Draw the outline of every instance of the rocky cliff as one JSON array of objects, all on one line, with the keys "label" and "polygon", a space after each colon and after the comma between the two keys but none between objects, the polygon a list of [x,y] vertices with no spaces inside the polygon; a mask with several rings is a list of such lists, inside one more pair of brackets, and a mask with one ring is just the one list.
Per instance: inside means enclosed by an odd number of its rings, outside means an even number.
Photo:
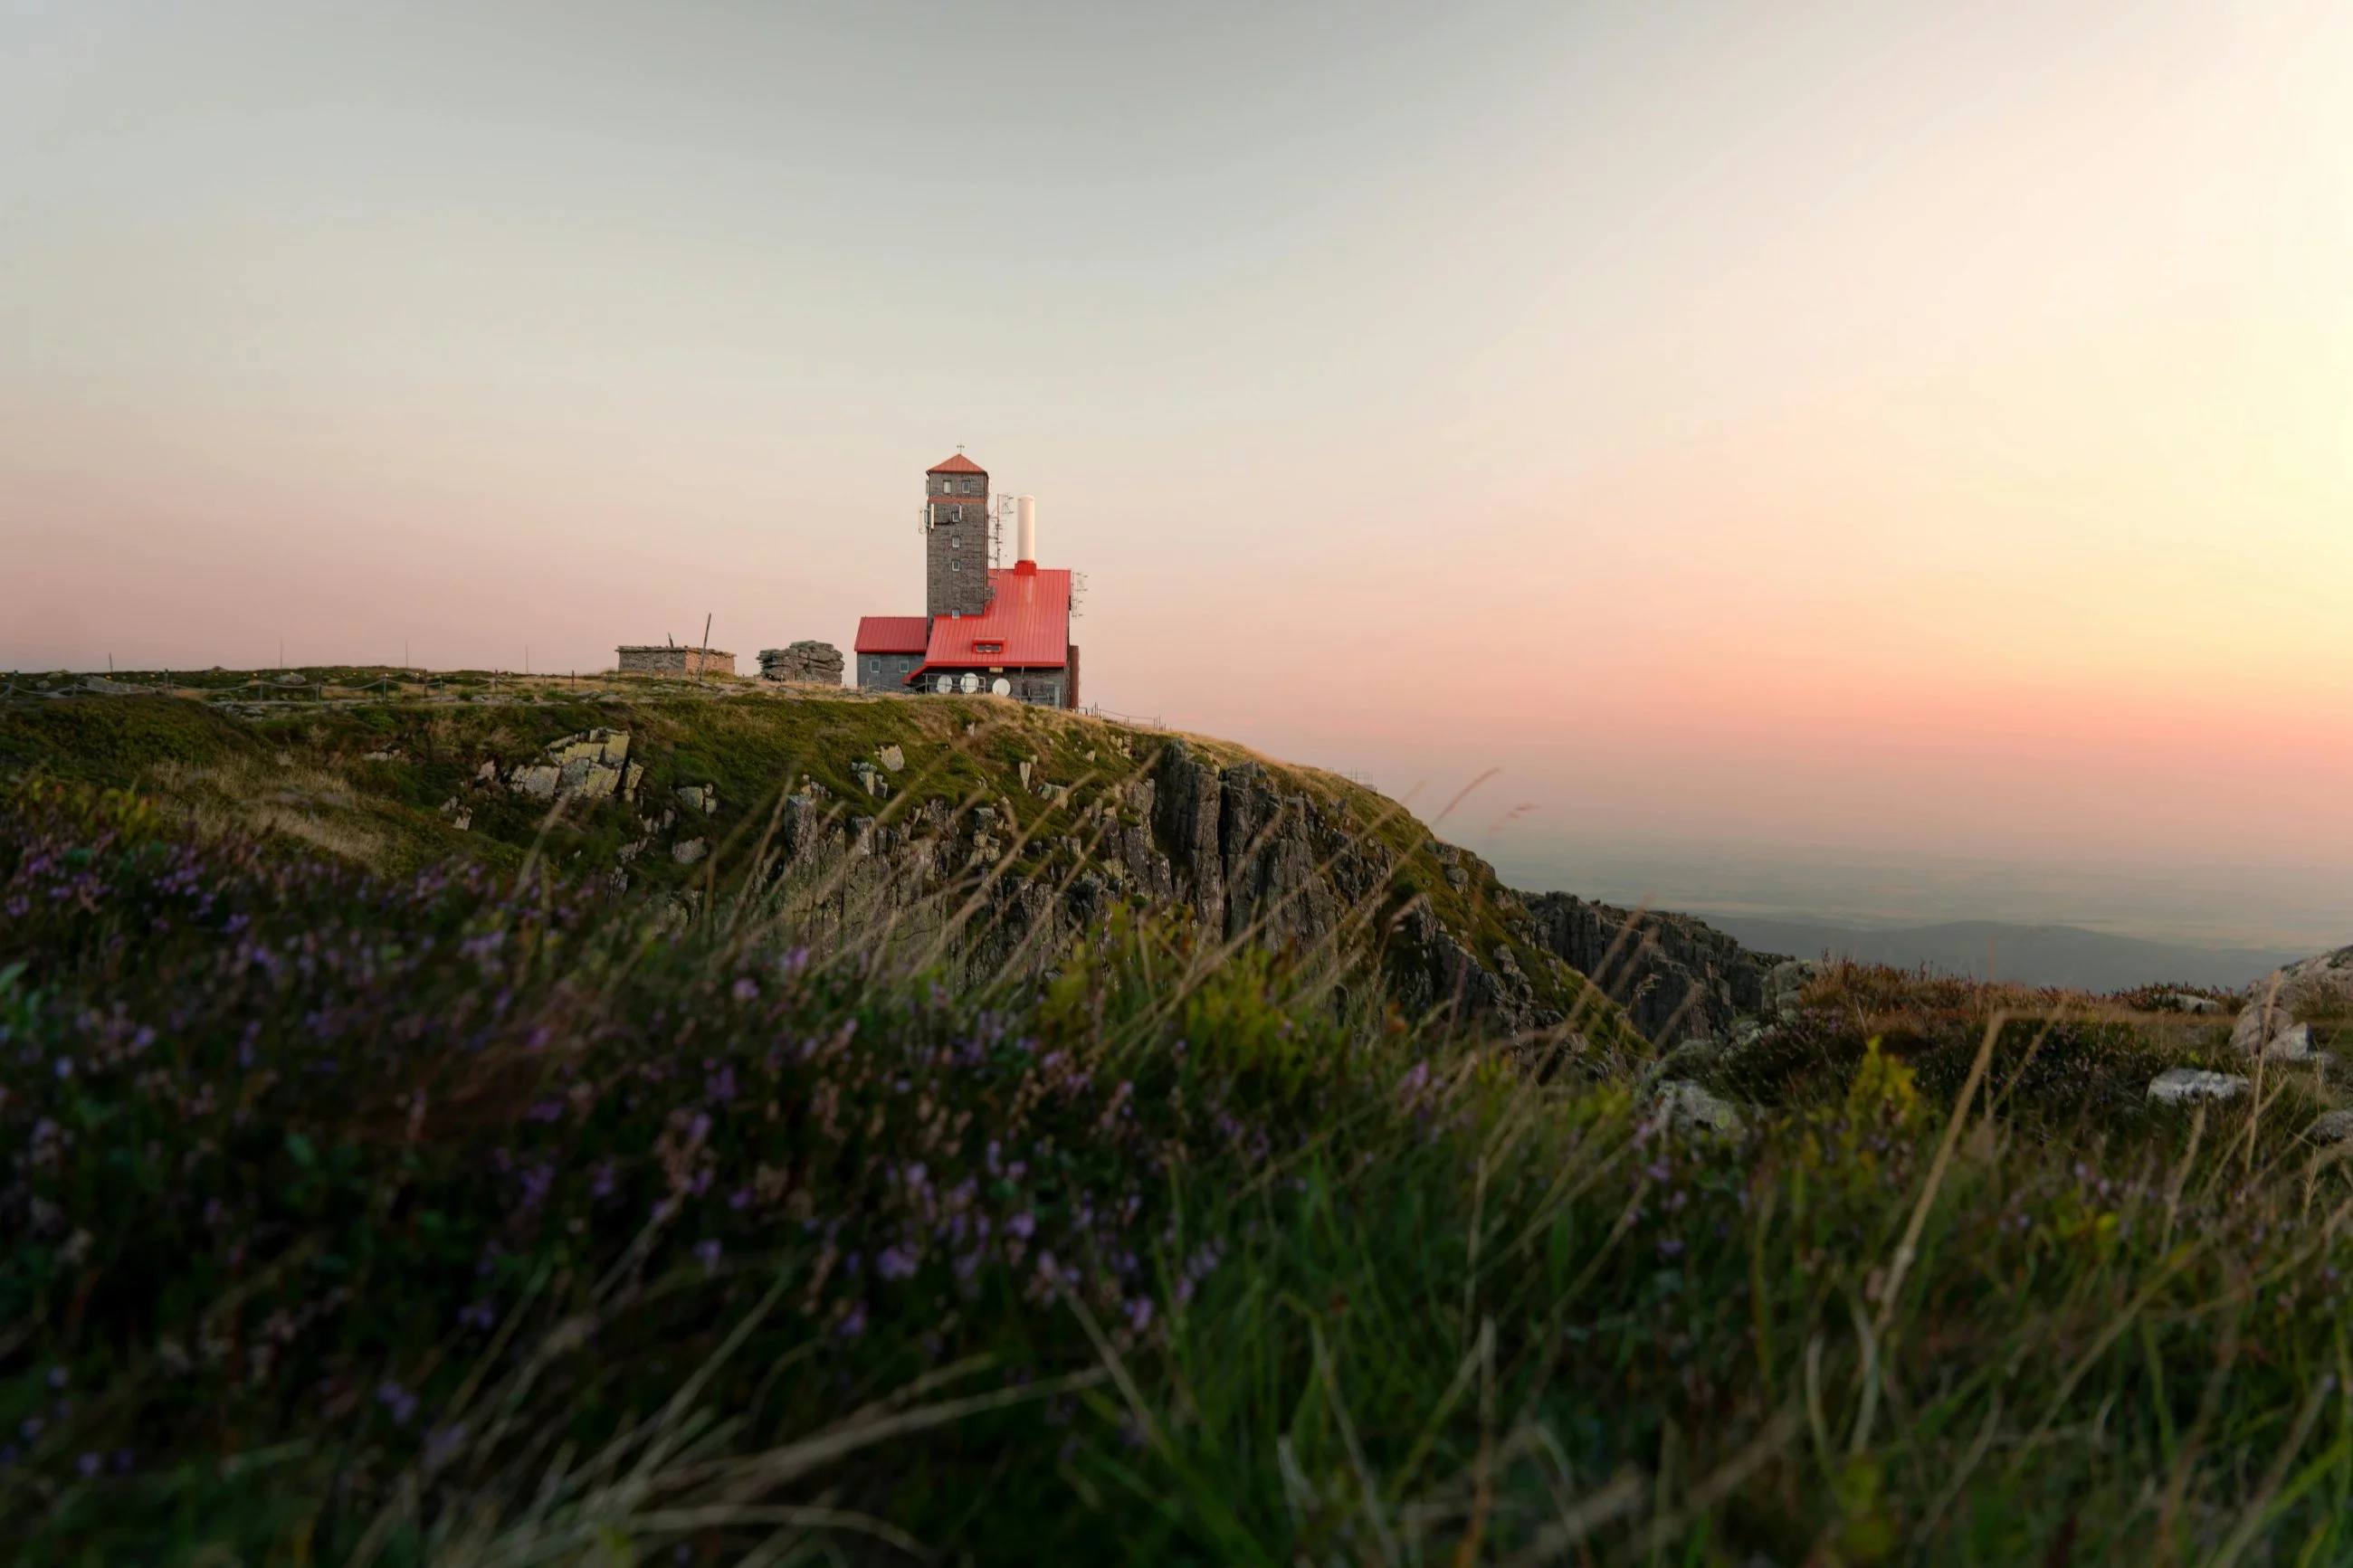
[{"label": "rocky cliff", "polygon": [[1725,1035],[1739,1016],[1761,1017],[1773,1011],[1767,993],[1773,969],[1786,959],[1750,951],[1726,934],[1691,916],[1647,910],[1634,911],[1556,891],[1532,898],[1529,908],[1544,948],[1599,984],[1623,1006],[1644,1036],[1666,1044],[1687,1036]]}]

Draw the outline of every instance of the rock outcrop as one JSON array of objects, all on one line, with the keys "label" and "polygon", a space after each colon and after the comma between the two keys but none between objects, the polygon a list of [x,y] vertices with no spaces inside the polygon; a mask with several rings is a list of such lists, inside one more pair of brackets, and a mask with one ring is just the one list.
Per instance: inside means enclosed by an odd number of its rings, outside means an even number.
[{"label": "rock outcrop", "polygon": [[818,685],[839,688],[843,684],[844,657],[835,646],[820,641],[803,639],[780,649],[762,649],[757,656],[762,678],[773,681]]},{"label": "rock outcrop", "polygon": [[2229,1100],[2247,1089],[2249,1080],[2242,1076],[2180,1067],[2159,1074],[2149,1085],[2146,1095],[2150,1101],[2162,1104],[2179,1104],[2200,1100]]},{"label": "rock outcrop", "polygon": [[1604,987],[1649,1038],[1663,1043],[1670,1033],[1727,1036],[1739,1016],[1773,1014],[1767,986],[1778,959],[1748,951],[1731,937],[1688,915],[1630,910],[1556,891],[1526,900],[1538,940],[1545,948]]},{"label": "rock outcrop", "polygon": [[1648,1110],[1650,1115],[1671,1128],[1684,1131],[1712,1131],[1735,1135],[1743,1130],[1743,1121],[1735,1106],[1694,1082],[1667,1079],[1655,1084],[1651,1090]]},{"label": "rock outcrop", "polygon": [[[599,728],[581,735],[568,736],[549,745],[540,762],[516,767],[507,776],[509,788],[534,799],[560,801],[607,799],[618,795],[626,798],[633,796],[643,768],[628,760],[629,736],[626,731]],[[484,764],[495,776],[495,763]]]},{"label": "rock outcrop", "polygon": [[[1398,854],[1353,817],[1345,803],[1300,787],[1255,760],[1223,767],[1180,739],[1168,741],[1144,770],[1076,805],[1068,832],[1014,849],[1020,826],[1000,805],[868,801],[888,775],[862,771],[856,814],[814,785],[786,798],[775,839],[773,884],[799,894],[803,924],[884,923],[902,934],[969,907],[972,916],[954,947],[975,971],[1045,964],[1120,906],[1187,907],[1206,940],[1338,954],[1376,951],[1389,995],[1410,1012],[1450,1006],[1515,1034],[1564,1024],[1561,1002],[1582,984],[1539,948],[1478,941],[1441,920],[1427,896],[1398,878]],[[1477,894],[1494,900],[1497,920],[1526,921],[1517,898],[1489,880]],[[1027,792],[1060,805],[1071,788],[1037,775]]]},{"label": "rock outcrop", "polygon": [[2251,1057],[2259,1050],[2273,1059],[2302,1060],[2314,1054],[2313,1027],[2333,1026],[2353,1015],[2353,946],[2348,946],[2284,967],[2251,989],[2249,998],[2234,1022],[2231,1043],[2235,1050]]}]

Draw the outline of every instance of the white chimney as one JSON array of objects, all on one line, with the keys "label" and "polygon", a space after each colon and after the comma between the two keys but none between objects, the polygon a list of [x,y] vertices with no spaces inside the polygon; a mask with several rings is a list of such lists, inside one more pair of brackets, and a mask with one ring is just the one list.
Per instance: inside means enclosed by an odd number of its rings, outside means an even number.
[{"label": "white chimney", "polygon": [[1018,561],[1034,564],[1036,560],[1036,501],[1034,496],[1023,495],[1018,499]]}]

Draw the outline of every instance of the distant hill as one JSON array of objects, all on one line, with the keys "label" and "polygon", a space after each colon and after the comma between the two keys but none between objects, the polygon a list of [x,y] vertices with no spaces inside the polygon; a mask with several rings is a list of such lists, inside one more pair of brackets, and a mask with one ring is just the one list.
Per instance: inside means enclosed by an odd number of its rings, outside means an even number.
[{"label": "distant hill", "polygon": [[1984,977],[1990,955],[1994,978],[2105,992],[2168,981],[2215,989],[2250,985],[2281,965],[2309,955],[2302,950],[2206,948],[2123,937],[2065,925],[2029,925],[1984,921],[1959,921],[1905,928],[1859,929],[1791,919],[1702,912],[1698,916],[1751,949],[1815,957],[1824,952],[1905,968],[1926,966],[1943,973]]}]

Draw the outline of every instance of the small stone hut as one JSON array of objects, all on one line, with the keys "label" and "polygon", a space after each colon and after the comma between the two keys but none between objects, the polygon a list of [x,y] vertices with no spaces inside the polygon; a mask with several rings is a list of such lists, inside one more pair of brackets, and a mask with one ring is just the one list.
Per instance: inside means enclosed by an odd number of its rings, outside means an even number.
[{"label": "small stone hut", "polygon": [[735,655],[730,651],[670,645],[624,646],[617,647],[617,672],[689,676],[712,674],[735,675]]}]

